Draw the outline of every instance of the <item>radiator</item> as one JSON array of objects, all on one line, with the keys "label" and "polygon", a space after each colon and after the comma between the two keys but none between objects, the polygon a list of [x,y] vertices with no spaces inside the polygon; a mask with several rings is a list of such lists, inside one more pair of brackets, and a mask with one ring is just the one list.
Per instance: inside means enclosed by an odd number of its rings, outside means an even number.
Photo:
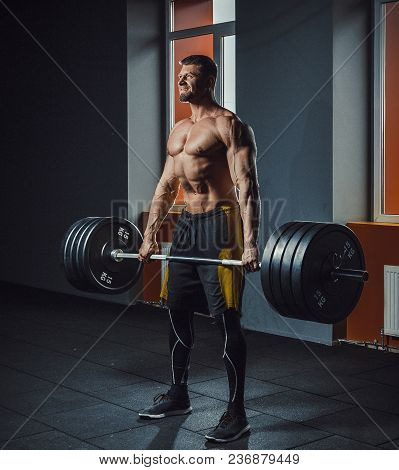
[{"label": "radiator", "polygon": [[399,336],[399,266],[395,266],[385,265],[384,268],[384,334],[395,336]]}]

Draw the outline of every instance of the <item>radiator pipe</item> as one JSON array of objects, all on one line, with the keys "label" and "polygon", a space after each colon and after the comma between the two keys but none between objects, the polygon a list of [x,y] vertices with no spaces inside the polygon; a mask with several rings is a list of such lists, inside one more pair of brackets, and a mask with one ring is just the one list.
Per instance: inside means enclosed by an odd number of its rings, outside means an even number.
[{"label": "radiator pipe", "polygon": [[338,339],[337,342],[340,343],[352,344],[354,345],[366,347],[372,346],[377,350],[381,350],[390,352],[390,350],[399,350],[399,347],[392,346],[390,345],[384,345],[384,343],[381,344],[376,341],[370,342],[372,341],[361,341],[342,339]]}]

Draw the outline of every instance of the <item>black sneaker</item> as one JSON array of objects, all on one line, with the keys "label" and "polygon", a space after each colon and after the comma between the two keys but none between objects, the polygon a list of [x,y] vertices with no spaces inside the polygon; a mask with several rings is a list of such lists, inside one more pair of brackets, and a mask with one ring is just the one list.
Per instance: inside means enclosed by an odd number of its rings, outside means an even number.
[{"label": "black sneaker", "polygon": [[217,426],[210,432],[205,436],[206,439],[217,442],[229,442],[237,439],[250,430],[250,426],[248,422],[245,414],[240,414],[227,410],[221,417]]},{"label": "black sneaker", "polygon": [[167,393],[162,393],[154,396],[154,404],[150,407],[139,412],[139,416],[145,418],[161,418],[170,416],[187,414],[191,412],[192,408],[190,405],[190,401],[188,396],[180,398],[177,398]]}]

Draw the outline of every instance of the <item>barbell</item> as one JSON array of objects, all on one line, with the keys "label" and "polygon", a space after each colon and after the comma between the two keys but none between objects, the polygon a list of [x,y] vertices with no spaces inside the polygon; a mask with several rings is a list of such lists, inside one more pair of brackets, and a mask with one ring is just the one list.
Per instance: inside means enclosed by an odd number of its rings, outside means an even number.
[{"label": "barbell", "polygon": [[[267,241],[260,264],[261,282],[266,299],[279,314],[288,317],[328,324],[336,323],[346,318],[352,311],[360,298],[364,283],[368,278],[361,244],[352,230],[342,224],[295,221],[287,223],[278,228]],[[67,279],[76,288],[84,291],[117,294],[127,291],[138,281],[143,265],[138,259],[138,251],[143,238],[138,228],[130,221],[117,217],[88,217],[79,220],[70,226],[61,242],[61,261]],[[151,259],[185,263],[221,265],[231,269],[242,264],[241,260],[198,258],[163,255],[152,255]]]}]

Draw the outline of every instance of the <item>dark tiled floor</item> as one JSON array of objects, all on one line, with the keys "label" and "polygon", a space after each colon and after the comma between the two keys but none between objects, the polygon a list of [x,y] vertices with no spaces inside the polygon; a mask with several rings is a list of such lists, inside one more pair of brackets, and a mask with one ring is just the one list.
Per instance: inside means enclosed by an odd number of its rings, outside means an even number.
[{"label": "dark tiled floor", "polygon": [[398,449],[399,442],[399,355],[350,346],[331,347],[257,332],[244,331],[248,347],[246,390],[246,409],[252,432],[231,443],[220,446],[206,441],[203,435],[215,426],[226,408],[228,385],[222,357],[223,346],[219,331],[210,318],[195,316],[195,346],[192,352],[189,385],[193,411],[190,415],[157,420],[143,420],[138,417],[138,411],[149,405],[156,394],[167,391],[171,377],[168,346],[168,311],[139,304],[132,307],[106,332],[109,326],[123,310],[122,306],[0,283],[2,303],[0,341],[0,447],[15,449],[208,449],[221,447],[232,449]]}]

